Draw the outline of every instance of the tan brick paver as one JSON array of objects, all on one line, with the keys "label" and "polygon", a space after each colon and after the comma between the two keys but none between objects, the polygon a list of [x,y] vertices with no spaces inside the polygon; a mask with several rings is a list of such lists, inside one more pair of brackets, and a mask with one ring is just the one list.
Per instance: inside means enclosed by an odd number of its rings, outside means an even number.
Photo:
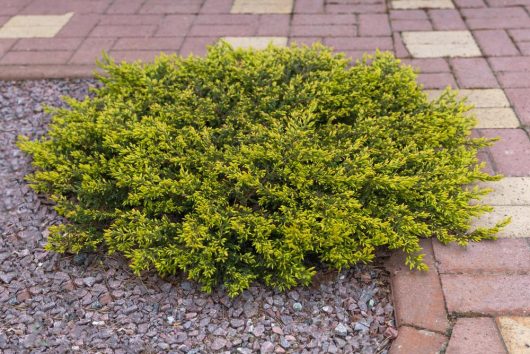
[{"label": "tan brick paver", "polygon": [[523,206],[525,205],[530,206],[530,177],[506,177],[501,180],[494,182],[484,182],[479,184],[480,186],[492,189],[493,191],[487,195],[481,200],[484,202],[493,205],[516,205]]},{"label": "tan brick paver", "polygon": [[518,237],[522,238],[526,238],[530,237],[530,206],[495,206],[493,212],[485,214],[479,218],[474,220],[472,228],[481,227],[492,227],[498,222],[508,217],[512,218],[511,223],[498,233],[498,237],[507,237],[514,238]]},{"label": "tan brick paver", "polygon": [[455,8],[451,0],[392,0],[391,2],[392,8],[397,9],[420,9],[431,8],[440,9]]},{"label": "tan brick paver", "polygon": [[278,46],[287,46],[287,37],[225,37],[221,39],[223,39],[234,47],[239,48],[247,48],[262,49],[266,48],[270,44]]},{"label": "tan brick paver", "polygon": [[231,10],[232,13],[291,13],[293,5],[293,0],[235,0]]},{"label": "tan brick paver", "polygon": [[413,57],[420,58],[455,57],[467,57],[480,56],[481,53],[470,32],[466,31],[411,31],[402,33],[405,44]]},{"label": "tan brick paver", "polygon": [[476,115],[478,122],[476,128],[517,128],[521,125],[514,112],[511,108],[480,108],[474,109],[470,112]]},{"label": "tan brick paver", "polygon": [[[517,237],[526,238],[530,237],[530,177],[506,177],[500,181],[496,182],[482,183],[483,187],[493,188],[493,192],[489,194],[483,199],[483,203],[489,204],[494,206],[494,211],[481,217],[474,222],[474,226],[490,226],[503,218],[508,216],[512,218],[512,223],[499,233],[499,237]],[[530,254],[528,258],[530,263]]]},{"label": "tan brick paver", "polygon": [[[507,98],[501,89],[463,89],[459,91],[459,98],[467,98],[467,103],[476,107],[469,112],[473,115],[478,119],[477,128],[516,128],[521,125]],[[427,93],[431,99],[436,99],[442,94],[443,90],[426,90]]]},{"label": "tan brick paver", "polygon": [[499,317],[497,321],[502,335],[510,354],[526,354],[530,352],[530,317]]},{"label": "tan brick paver", "polygon": [[73,14],[72,12],[60,15],[18,15],[11,18],[0,28],[0,38],[50,38],[55,36],[68,21],[69,21]]}]

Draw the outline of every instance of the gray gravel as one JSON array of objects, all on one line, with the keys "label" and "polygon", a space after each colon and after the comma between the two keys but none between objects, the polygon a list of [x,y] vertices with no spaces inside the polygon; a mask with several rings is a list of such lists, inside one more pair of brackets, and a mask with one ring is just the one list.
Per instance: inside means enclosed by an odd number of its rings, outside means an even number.
[{"label": "gray gravel", "polygon": [[44,199],[34,194],[22,180],[30,169],[29,160],[13,145],[17,134],[36,136],[44,134],[49,118],[42,110],[42,104],[61,105],[60,96],[66,94],[81,98],[87,94],[91,80],[54,80],[46,81],[0,82],[0,250],[0,353],[50,352],[155,353],[163,352],[184,353],[386,353],[390,341],[397,333],[394,327],[393,309],[389,297],[388,275],[378,266],[360,266],[340,273],[320,271],[311,287],[295,289],[284,294],[257,285],[232,300],[220,289],[209,295],[200,292],[195,284],[180,277],[172,277],[164,280],[151,273],[141,278],[132,275],[123,259],[99,254],[84,254],[73,256],[61,256],[43,251],[47,227],[61,221]]}]

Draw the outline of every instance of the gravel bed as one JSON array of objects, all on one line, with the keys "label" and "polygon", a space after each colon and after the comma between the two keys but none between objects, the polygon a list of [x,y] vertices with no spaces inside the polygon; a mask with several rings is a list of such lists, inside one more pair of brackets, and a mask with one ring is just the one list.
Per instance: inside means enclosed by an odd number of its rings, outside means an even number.
[{"label": "gravel bed", "polygon": [[41,81],[0,82],[0,277],[0,353],[46,352],[157,353],[163,352],[190,353],[386,353],[392,338],[396,335],[387,273],[379,265],[360,266],[341,272],[320,271],[311,287],[300,287],[285,293],[279,293],[258,284],[232,300],[220,289],[209,295],[199,291],[195,284],[178,277],[162,279],[151,273],[139,278],[133,275],[122,258],[97,254],[62,256],[44,251],[47,226],[61,221],[46,200],[32,192],[22,179],[31,168],[28,159],[14,145],[17,134],[36,136],[44,134],[49,118],[43,111],[42,104],[61,105],[60,96],[66,94],[81,98],[88,94],[88,86],[95,84],[92,80],[45,80]]}]

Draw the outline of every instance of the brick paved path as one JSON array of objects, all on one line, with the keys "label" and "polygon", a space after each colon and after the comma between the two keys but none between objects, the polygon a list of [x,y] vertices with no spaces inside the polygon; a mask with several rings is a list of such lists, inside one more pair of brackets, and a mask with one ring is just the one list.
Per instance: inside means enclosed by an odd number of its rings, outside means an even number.
[{"label": "brick paved path", "polygon": [[306,43],[320,41],[354,58],[377,49],[390,50],[405,61],[421,69],[419,79],[434,98],[447,85],[460,89],[476,106],[474,111],[480,121],[476,134],[487,137],[500,136],[502,140],[480,156],[488,163],[489,172],[503,173],[507,178],[494,187],[498,190],[488,199],[496,208],[491,216],[477,221],[477,225],[490,223],[506,215],[513,215],[513,222],[501,235],[501,241],[476,244],[464,249],[454,246],[446,247],[428,240],[424,244],[431,269],[429,273],[410,272],[402,267],[397,253],[390,261],[399,330],[399,336],[392,348],[393,353],[419,354],[434,353],[447,346],[447,353],[530,353],[530,140],[528,135],[530,124],[530,0],[105,0],[0,0],[0,79],[22,78],[88,76],[92,72],[95,59],[105,50],[118,60],[151,59],[161,51],[203,55],[205,46],[222,37],[235,45],[261,47],[271,41],[281,46],[293,41]]}]

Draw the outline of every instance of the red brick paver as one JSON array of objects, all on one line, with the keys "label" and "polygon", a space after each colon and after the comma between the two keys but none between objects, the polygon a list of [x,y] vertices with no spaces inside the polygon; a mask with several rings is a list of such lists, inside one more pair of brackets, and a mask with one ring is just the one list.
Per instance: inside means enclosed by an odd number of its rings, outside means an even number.
[{"label": "red brick paver", "polygon": [[451,60],[451,64],[455,73],[459,87],[462,88],[498,88],[498,83],[493,73],[490,69],[486,60],[482,58],[457,58]]},{"label": "red brick paver", "polygon": [[[505,90],[506,93],[517,113],[520,120],[524,125],[529,126],[530,124],[530,88],[523,89],[509,89]],[[527,67],[530,72],[530,57],[525,57]]]},{"label": "red brick paver", "polygon": [[435,354],[440,352],[443,348],[448,338],[440,334],[405,326],[404,326],[399,329],[399,335],[393,344],[389,354]]},{"label": "red brick paver", "polygon": [[[230,13],[234,0],[189,0],[185,1],[133,0],[0,0],[0,27],[15,15],[61,15],[73,11],[73,16],[53,38],[0,38],[0,79],[11,79],[90,76],[95,68],[94,63],[104,50],[119,60],[152,59],[161,51],[172,53],[204,55],[206,46],[223,37],[254,36],[285,37],[288,41],[307,44],[320,41],[354,59],[377,49],[392,51],[405,62],[420,70],[418,81],[428,89],[442,89],[447,86],[470,89],[502,89],[520,123],[520,129],[480,129],[475,132],[476,136],[499,137],[500,142],[480,153],[480,158],[488,164],[486,171],[514,177],[530,177],[530,0],[453,0],[454,9],[392,9],[391,0],[294,0],[292,13]],[[395,254],[389,262],[399,335],[392,346],[391,353],[421,354],[436,353],[446,347],[447,354],[506,353],[506,347],[500,334],[498,316],[530,316],[530,244],[527,237],[470,244],[466,249],[453,245],[445,246],[436,241],[423,240],[429,272],[410,271],[403,266],[403,255]],[[467,31],[480,50],[467,57],[462,52],[457,56],[415,58],[403,43],[404,34],[419,31]]]},{"label": "red brick paver", "polygon": [[520,54],[516,46],[511,39],[506,31],[502,30],[481,30],[473,32],[475,37],[484,54],[490,56],[515,56]]},{"label": "red brick paver", "polygon": [[480,318],[459,318],[454,326],[450,341],[445,354],[482,354],[486,353],[491,354],[507,354],[501,337],[497,329],[493,319],[486,317]]},{"label": "red brick paver", "polygon": [[530,243],[525,239],[501,239],[494,241],[486,241],[478,243],[471,243],[465,248],[453,244],[445,246],[436,241],[433,244],[434,252],[438,265],[439,272],[443,274],[450,273],[482,273],[486,272],[493,273],[509,273],[526,272],[530,273]]},{"label": "red brick paver", "polygon": [[400,253],[396,252],[389,261],[388,265],[392,272],[392,281],[393,297],[396,309],[396,317],[398,326],[408,325],[442,333],[445,333],[449,325],[445,308],[444,298],[439,278],[435,269],[434,258],[432,248],[431,240],[422,240],[422,244],[425,254],[425,262],[433,271],[429,272],[411,271],[404,264],[404,255]]},{"label": "red brick paver", "polygon": [[487,149],[494,161],[498,173],[508,176],[530,176],[530,140],[526,132],[522,129],[481,129],[480,134],[485,137],[492,138],[499,138],[500,140],[491,147]]},{"label": "red brick paver", "polygon": [[498,315],[506,314],[515,315],[519,314],[523,316],[530,315],[530,274],[442,274],[441,277],[448,310],[450,312],[467,314]]},{"label": "red brick paver", "polygon": [[[429,275],[419,275],[417,271],[407,271],[402,262],[404,257],[396,252],[386,264],[392,276],[393,295],[399,330],[399,336],[392,346],[391,353],[408,353],[412,354],[437,353],[444,345],[445,341],[450,340],[445,352],[451,354],[508,353],[495,321],[496,316],[530,316],[530,239],[501,239],[503,240],[473,243],[464,248],[454,245],[445,246],[436,241],[425,240],[421,241],[426,255],[425,260],[430,267]],[[449,331],[440,331],[436,327],[441,323],[448,323]],[[456,321],[448,322],[449,317],[457,317]],[[406,283],[402,279],[413,280]],[[441,305],[433,305],[442,301]],[[442,306],[443,311],[438,310]]]}]

